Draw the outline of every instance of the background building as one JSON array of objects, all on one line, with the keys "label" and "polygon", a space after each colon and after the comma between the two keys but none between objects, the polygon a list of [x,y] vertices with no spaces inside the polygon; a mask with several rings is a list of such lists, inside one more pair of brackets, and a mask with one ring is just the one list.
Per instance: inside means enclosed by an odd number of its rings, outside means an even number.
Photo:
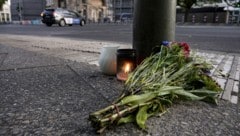
[{"label": "background building", "polygon": [[121,20],[121,17],[119,17],[123,14],[132,14],[133,16],[134,6],[134,0],[113,0],[113,4],[114,18],[115,21],[120,20]]},{"label": "background building", "polygon": [[[184,19],[184,12],[181,8],[177,7],[177,16],[176,21],[178,22],[182,22],[201,23],[227,23],[225,24],[234,23],[239,23],[240,13],[239,15],[240,9],[240,8],[238,9],[234,8],[235,10],[238,10],[238,14],[233,10],[231,9],[234,7],[232,7],[229,5],[223,0],[219,0],[215,2],[210,2],[207,0],[199,0],[198,4],[192,7],[188,16],[188,20],[186,22]],[[240,1],[238,0],[228,0],[229,4],[234,3]]]},{"label": "background building", "polygon": [[113,1],[115,0],[105,0],[106,2],[106,11],[105,16],[106,14],[105,19],[109,19],[110,22],[113,21],[114,13],[114,7],[113,3],[114,5]]},{"label": "background building", "polygon": [[2,8],[2,10],[0,10],[0,23],[7,23],[11,22],[11,17],[10,4],[10,0],[6,0],[8,1],[5,1],[5,3]]},{"label": "background building", "polygon": [[13,21],[26,20],[33,20],[42,18],[40,16],[41,12],[45,9],[46,5],[46,0],[11,0],[11,13],[12,19]]},{"label": "background building", "polygon": [[[116,22],[120,21],[125,22],[126,19],[131,22],[133,18],[134,6],[134,0],[10,0],[3,6],[3,10],[0,13],[0,22],[7,22],[13,20],[13,21],[26,20],[40,20],[40,13],[47,7],[51,7],[55,8],[59,7],[73,10],[77,12],[83,16],[89,23],[94,22],[109,22],[111,21]],[[224,0],[220,0],[216,3],[214,2],[210,2],[207,0],[199,0],[199,3],[197,5],[193,6],[188,16],[188,22],[197,23],[232,23],[239,22],[240,18],[240,13],[235,12],[231,11],[231,7],[224,2]],[[184,22],[184,11],[177,6],[177,13],[176,22]],[[240,0],[227,0],[230,2],[235,2]],[[127,16],[123,17],[123,14]],[[9,6],[11,7],[9,10]]]}]

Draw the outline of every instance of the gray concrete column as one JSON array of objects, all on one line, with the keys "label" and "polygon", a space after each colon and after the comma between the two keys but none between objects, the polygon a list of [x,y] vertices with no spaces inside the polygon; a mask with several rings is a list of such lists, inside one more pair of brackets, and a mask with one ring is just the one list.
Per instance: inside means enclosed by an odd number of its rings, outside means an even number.
[{"label": "gray concrete column", "polygon": [[174,41],[175,39],[175,33],[176,11],[176,0],[135,0],[134,18],[133,29],[133,48],[136,49],[137,53],[137,58],[138,62],[142,62],[141,61],[152,53],[152,47],[153,49],[156,45],[160,45],[162,41],[166,40],[170,41]]}]

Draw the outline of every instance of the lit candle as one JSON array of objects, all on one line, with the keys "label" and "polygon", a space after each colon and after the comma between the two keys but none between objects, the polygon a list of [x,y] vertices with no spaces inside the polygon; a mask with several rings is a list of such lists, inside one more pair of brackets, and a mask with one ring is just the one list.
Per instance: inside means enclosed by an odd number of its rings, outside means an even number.
[{"label": "lit candle", "polygon": [[128,75],[132,70],[132,64],[128,62],[124,63],[124,64],[121,71],[118,73],[117,72],[117,77],[119,80],[126,81],[128,77]]},{"label": "lit candle", "polygon": [[126,63],[124,67],[124,73],[129,73],[130,71],[130,63]]},{"label": "lit candle", "polygon": [[126,81],[128,78],[129,73],[130,73],[135,69],[136,65],[136,53],[135,49],[118,49],[117,52],[117,75],[116,75],[118,80],[122,81]]}]

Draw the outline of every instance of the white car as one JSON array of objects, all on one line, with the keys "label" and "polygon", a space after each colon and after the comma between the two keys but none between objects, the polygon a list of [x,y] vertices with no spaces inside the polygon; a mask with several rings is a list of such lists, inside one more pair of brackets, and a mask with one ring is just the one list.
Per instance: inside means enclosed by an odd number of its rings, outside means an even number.
[{"label": "white car", "polygon": [[79,14],[73,11],[65,9],[59,8],[53,9],[55,8],[47,8],[41,13],[42,21],[42,22],[48,26],[52,26],[54,24],[58,24],[60,26],[64,26],[66,25],[71,26],[76,24],[77,25],[84,26],[86,22]]}]

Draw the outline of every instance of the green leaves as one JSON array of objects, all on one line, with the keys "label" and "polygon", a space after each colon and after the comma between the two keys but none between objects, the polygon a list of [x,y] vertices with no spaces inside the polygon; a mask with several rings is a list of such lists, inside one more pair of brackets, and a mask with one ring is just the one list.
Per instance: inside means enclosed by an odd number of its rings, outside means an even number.
[{"label": "green leaves", "polygon": [[205,98],[205,96],[201,97],[198,96],[186,91],[182,89],[183,90],[180,90],[172,91],[172,93],[176,94],[183,97],[183,98],[193,101],[201,100]]},{"label": "green leaves", "polygon": [[149,107],[148,106],[144,106],[140,108],[138,112],[136,117],[136,121],[139,127],[143,129],[146,129],[145,123],[148,117],[148,115],[147,111]]},{"label": "green leaves", "polygon": [[119,125],[122,124],[128,123],[135,122],[135,120],[136,120],[134,115],[132,114],[130,114],[130,115],[126,117],[122,117],[118,122],[117,124]]},{"label": "green leaves", "polygon": [[155,93],[151,92],[150,93],[146,93],[139,95],[133,95],[127,96],[121,100],[121,104],[124,105],[126,104],[131,105],[136,105],[147,102],[147,101],[151,100],[157,96]]}]

